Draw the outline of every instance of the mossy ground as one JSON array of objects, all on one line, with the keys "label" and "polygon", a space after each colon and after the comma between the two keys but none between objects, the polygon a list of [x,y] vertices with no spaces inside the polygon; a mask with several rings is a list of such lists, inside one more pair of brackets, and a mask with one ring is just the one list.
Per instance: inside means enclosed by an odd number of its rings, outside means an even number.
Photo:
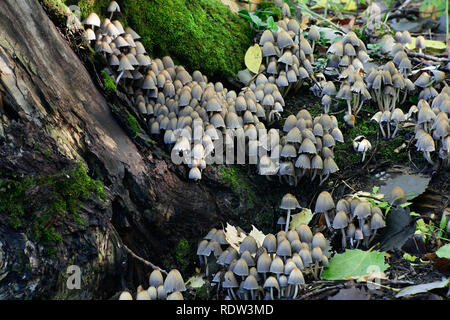
[{"label": "mossy ground", "polygon": [[[91,194],[100,199],[105,199],[105,195],[102,182],[90,179],[83,164],[78,164],[74,169],[49,176],[44,176],[20,178],[11,173],[4,172],[0,172],[0,214],[7,214],[7,220],[12,227],[16,229],[22,228],[29,222],[32,226],[33,237],[42,244],[46,244],[51,242],[55,243],[61,241],[62,237],[52,226],[57,219],[64,219],[70,217],[82,225],[86,222],[78,215],[82,202],[88,200]],[[36,207],[29,207],[29,198],[35,188],[48,191],[51,200]]]},{"label": "mossy ground", "polygon": [[[161,57],[168,54],[179,64],[183,65],[191,72],[197,69],[208,75],[216,78],[232,76],[238,71],[244,68],[244,56],[247,49],[252,43],[252,36],[250,27],[246,21],[235,14],[219,0],[128,0],[118,1],[122,12],[117,16],[125,26],[129,25],[142,36],[141,41],[151,57]],[[88,13],[95,11],[104,17],[110,0],[65,0],[66,5],[76,4],[80,7],[83,19]]]}]

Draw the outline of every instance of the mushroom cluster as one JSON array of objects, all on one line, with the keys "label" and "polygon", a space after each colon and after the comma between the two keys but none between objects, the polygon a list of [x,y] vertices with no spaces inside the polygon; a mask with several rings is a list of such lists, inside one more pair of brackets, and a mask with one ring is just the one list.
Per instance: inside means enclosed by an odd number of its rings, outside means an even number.
[{"label": "mushroom cluster", "polygon": [[[277,152],[272,152],[270,162],[267,153],[276,145],[275,151],[282,150],[274,130],[267,132],[264,122],[269,123],[281,118],[281,113],[285,104],[282,93],[286,94],[291,87],[300,85],[312,73],[311,61],[313,61],[312,49],[308,41],[301,34],[300,26],[283,4],[284,19],[278,22],[278,32],[267,31],[263,33],[260,41],[267,64],[251,82],[239,92],[226,89],[221,82],[211,83],[198,69],[191,74],[183,67],[175,64],[169,56],[152,59],[147,55],[138,34],[130,28],[123,28],[119,21],[105,18],[102,24],[95,12],[89,15],[84,24],[92,27],[85,30],[89,40],[95,43],[95,50],[103,55],[110,65],[108,70],[115,82],[126,92],[141,115],[147,120],[150,133],[164,136],[164,141],[171,150],[172,157],[189,166],[189,179],[200,180],[207,163],[217,160],[213,155],[228,152],[234,155],[234,150],[238,149],[251,160],[251,164],[260,164],[259,172],[264,175],[275,175],[282,166],[274,155],[278,156]],[[323,128],[324,133],[331,133],[337,125],[337,120],[330,129]],[[110,13],[120,12],[118,5],[112,4]],[[310,38],[315,40],[313,28],[309,33]],[[271,46],[273,51],[270,55],[266,49]],[[297,136],[296,141],[301,142],[301,136]],[[328,139],[330,144],[334,145],[334,140]],[[338,132],[338,140],[343,135]],[[264,162],[269,165],[264,169]],[[295,180],[292,175],[289,181]]]},{"label": "mushroom cluster", "polygon": [[430,103],[438,94],[438,92],[435,87],[438,87],[445,83],[445,72],[437,69],[433,69],[427,70],[421,72],[421,73],[414,83],[418,87],[422,89],[419,94],[418,99],[423,99]]},{"label": "mushroom cluster", "polygon": [[[149,275],[149,283],[147,291],[141,285],[137,287],[136,297],[135,295],[136,300],[183,300],[183,296],[182,292],[186,290],[185,284],[183,279],[180,273],[177,269],[172,269],[167,275],[165,279],[162,274],[157,268]],[[119,295],[119,300],[133,300],[132,294],[128,291],[124,291]]]},{"label": "mushroom cluster", "polygon": [[[295,91],[299,89],[305,81],[313,77],[313,69],[312,64],[314,61],[313,52],[314,48],[314,42],[320,39],[320,35],[316,27],[311,27],[306,40],[303,35],[299,22],[295,18],[291,18],[289,6],[285,3],[282,4],[282,14],[283,18],[277,22],[277,31],[265,30],[262,34],[259,43],[262,53],[264,63],[261,65],[260,69],[267,78],[270,83],[275,83],[284,96],[290,91]],[[313,45],[311,45],[308,39],[312,41]]]},{"label": "mushroom cluster", "polygon": [[[407,93],[415,90],[414,84],[400,71],[396,67],[394,63],[395,59],[394,57],[394,62],[390,61],[377,70],[372,66],[369,70],[365,79],[367,83],[367,88],[370,92],[372,98],[377,104],[381,112],[388,111],[392,113],[399,103],[403,103],[407,95]],[[403,98],[401,101],[402,91],[403,93]]]},{"label": "mushroom cluster", "polygon": [[[338,79],[342,81],[339,90],[336,95],[336,98],[347,101],[347,111],[344,119],[348,125],[354,126],[354,118],[357,114],[365,101],[372,98],[366,88],[362,74],[364,69],[363,64],[370,60],[367,50],[363,41],[351,30],[341,39],[333,43],[329,48],[327,52],[329,56],[328,67],[339,70],[339,75]],[[329,95],[327,92],[322,92],[323,96]]]},{"label": "mushroom cluster", "polygon": [[[284,180],[289,184],[295,186],[302,177],[307,176],[312,182],[318,176],[320,180],[320,186],[327,180],[330,174],[338,171],[339,169],[334,160],[334,154],[333,150],[337,142],[342,143],[344,142],[343,134],[338,127],[338,123],[336,117],[332,115],[324,114],[317,116],[313,119],[308,110],[302,109],[295,115],[289,115],[286,119],[283,126],[283,132],[286,133],[273,148],[272,152],[278,148],[280,157],[279,163],[269,162],[270,159],[267,160],[271,166],[279,167],[278,173],[280,180]],[[265,159],[261,158],[260,167]]]},{"label": "mushroom cluster", "polygon": [[[358,247],[363,245],[367,248],[371,241],[375,238],[378,229],[385,227],[384,213],[378,206],[373,204],[362,196],[356,194],[345,197],[341,199],[335,204],[330,193],[326,191],[322,191],[319,195],[316,201],[314,212],[320,214],[324,214],[328,229],[340,230],[342,234],[342,248],[347,248],[347,238],[351,248]],[[401,198],[406,200],[403,191],[399,188],[393,188],[403,194]]]},{"label": "mushroom cluster", "polygon": [[217,291],[221,289],[227,293],[226,299],[250,299],[254,300],[295,299],[305,282],[304,275],[312,274],[317,280],[320,268],[328,264],[327,249],[328,244],[322,233],[313,234],[310,228],[303,223],[294,230],[280,231],[276,234],[267,234],[260,244],[252,235],[246,235],[243,231],[238,235],[243,238],[238,247],[227,245],[227,243],[221,244],[225,231],[212,229],[204,239],[200,242],[198,251],[199,257],[208,257],[203,248],[209,248],[209,254],[213,253],[218,269],[211,281],[217,285]]},{"label": "mushroom cluster", "polygon": [[419,100],[418,104],[411,107],[408,113],[408,119],[417,123],[414,130],[417,150],[422,151],[425,158],[430,164],[435,164],[430,153],[437,151],[438,157],[442,159],[443,163],[449,165],[450,161],[450,122],[449,118],[450,112],[450,86],[445,86],[439,94],[431,101],[431,105],[424,99]]}]

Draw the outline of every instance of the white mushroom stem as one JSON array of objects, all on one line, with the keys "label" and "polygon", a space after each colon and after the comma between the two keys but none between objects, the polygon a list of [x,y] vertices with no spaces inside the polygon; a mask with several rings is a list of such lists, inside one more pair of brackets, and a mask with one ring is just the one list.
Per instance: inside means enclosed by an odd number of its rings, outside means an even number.
[{"label": "white mushroom stem", "polygon": [[285,228],[285,232],[288,232],[289,225],[290,221],[291,211],[290,209],[288,210],[286,211],[288,211],[287,216]]},{"label": "white mushroom stem", "polygon": [[271,300],[275,300],[273,294],[273,287],[271,287],[270,290],[270,294]]},{"label": "white mushroom stem", "polygon": [[122,76],[123,76],[124,70],[122,71],[121,72],[118,76],[116,80],[116,81],[115,85],[116,83],[116,87],[119,82]]},{"label": "white mushroom stem", "polygon": [[344,248],[345,250],[346,246],[346,237],[345,228],[343,228],[341,229],[342,237],[342,248]]},{"label": "white mushroom stem", "polygon": [[394,138],[395,137],[399,127],[399,123],[397,120],[395,129],[391,137],[392,138]]},{"label": "white mushroom stem", "polygon": [[299,285],[295,285],[295,289],[293,294],[292,299],[295,299],[297,295],[299,287]]},{"label": "white mushroom stem", "polygon": [[374,239],[377,233],[377,229],[375,229],[372,235],[368,241],[368,243],[371,243]]},{"label": "white mushroom stem", "polygon": [[328,179],[329,175],[330,174],[326,174],[324,178],[322,180],[322,176],[319,184],[320,187],[323,183],[324,182]]},{"label": "white mushroom stem", "polygon": [[424,151],[423,154],[425,158],[430,164],[434,165],[434,163],[431,158],[430,152],[428,151]]},{"label": "white mushroom stem", "polygon": [[254,290],[250,290],[251,295],[251,299],[253,300],[257,300],[255,298],[255,294]]},{"label": "white mushroom stem", "polygon": [[379,126],[381,130],[383,137],[386,138],[386,135],[382,125],[382,123],[380,120],[379,125]]},{"label": "white mushroom stem", "polygon": [[366,153],[366,151],[364,151],[363,154],[362,158],[362,162],[364,162]]},{"label": "white mushroom stem", "polygon": [[234,300],[238,300],[232,288],[228,288],[228,292],[229,296],[231,296]]},{"label": "white mushroom stem", "polygon": [[350,101],[351,100],[345,100],[347,101],[348,113],[350,116],[352,113],[352,107]]},{"label": "white mushroom stem", "polygon": [[328,228],[331,229],[331,226],[330,221],[328,215],[328,213],[326,212],[324,212],[326,223]]},{"label": "white mushroom stem", "polygon": [[387,137],[390,138],[391,137],[390,128],[390,123],[391,122],[387,121],[387,131],[388,133]]}]

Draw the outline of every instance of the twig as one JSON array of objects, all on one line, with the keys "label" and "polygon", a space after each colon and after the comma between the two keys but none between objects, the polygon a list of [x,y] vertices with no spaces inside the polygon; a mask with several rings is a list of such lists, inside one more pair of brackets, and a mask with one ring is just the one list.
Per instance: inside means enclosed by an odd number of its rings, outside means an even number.
[{"label": "twig", "polygon": [[125,250],[134,258],[140,261],[154,269],[158,270],[162,273],[167,276],[168,273],[165,270],[142,258],[137,255],[132,251],[125,245],[123,245]]},{"label": "twig", "polygon": [[428,55],[421,53],[409,51],[407,51],[407,55],[411,57],[421,58],[433,61],[440,62],[447,62],[448,60],[449,59],[436,57],[434,56]]},{"label": "twig", "polygon": [[316,289],[309,292],[299,297],[299,300],[304,300],[311,297],[312,296],[320,294],[324,292],[337,289],[341,289],[346,287],[344,283],[339,283],[339,284],[322,288]]}]

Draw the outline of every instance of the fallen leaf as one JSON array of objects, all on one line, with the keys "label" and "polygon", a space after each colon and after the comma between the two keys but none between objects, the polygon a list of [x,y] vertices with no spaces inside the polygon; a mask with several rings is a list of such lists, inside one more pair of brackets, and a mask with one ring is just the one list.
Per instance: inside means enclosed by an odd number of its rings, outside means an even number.
[{"label": "fallen leaf", "polygon": [[259,72],[259,70],[262,60],[262,52],[261,48],[258,44],[254,44],[256,45],[250,47],[247,51],[245,55],[245,64],[248,69],[255,74]]},{"label": "fallen leaf", "polygon": [[435,261],[434,266],[433,264],[434,269],[447,276],[450,276],[450,259],[446,258],[440,258]]},{"label": "fallen leaf", "polygon": [[266,235],[255,227],[256,226],[252,225],[252,230],[249,234],[249,236],[251,236],[255,239],[258,246],[259,247],[261,247]]},{"label": "fallen leaf", "polygon": [[441,247],[436,251],[436,255],[440,258],[445,258],[450,259],[450,243]]},{"label": "fallen leaf", "polygon": [[340,289],[338,293],[334,296],[328,297],[328,300],[369,300],[369,296],[367,292],[364,288],[359,289],[354,286],[351,287],[347,289]]},{"label": "fallen leaf", "polygon": [[190,286],[192,288],[199,288],[203,286],[205,282],[205,281],[201,275],[195,275],[188,279],[185,284],[186,286]]},{"label": "fallen leaf", "polygon": [[439,288],[443,288],[447,286],[449,284],[450,278],[446,278],[448,279],[443,279],[440,281],[433,282],[425,284],[410,286],[402,290],[395,295],[397,298],[415,294],[427,292],[431,290]]},{"label": "fallen leaf", "polygon": [[[425,43],[426,49],[430,49],[436,51],[440,51],[438,52],[445,51],[447,48],[445,42],[435,40],[431,40],[425,39]],[[415,47],[416,38],[411,36],[412,42],[406,45],[406,46],[409,50],[413,50],[417,47]]]},{"label": "fallen leaf", "polygon": [[300,213],[295,214],[291,216],[291,223],[290,221],[289,229],[296,229],[300,224],[304,224],[308,225],[308,224],[311,220],[313,216],[312,212],[311,210],[307,208],[303,208]]},{"label": "fallen leaf", "polygon": [[396,248],[400,249],[411,235],[412,236],[414,234],[416,226],[415,222],[410,215],[409,208],[393,207],[389,212],[386,219],[386,226],[380,235],[380,250],[387,251]]},{"label": "fallen leaf", "polygon": [[225,229],[225,238],[230,245],[231,246],[239,252],[239,248],[240,244],[243,240],[245,238],[245,234],[240,233],[236,228],[228,223]]},{"label": "fallen leaf", "polygon": [[390,266],[385,263],[384,252],[372,251],[370,252],[356,249],[354,250],[347,250],[341,254],[337,254],[331,258],[327,267],[322,274],[322,279],[327,280],[346,280],[353,279],[361,281],[367,281],[371,279],[378,278],[384,279],[386,278],[383,272]]},{"label": "fallen leaf", "polygon": [[[357,1],[351,0],[337,0],[334,2],[339,4],[339,3],[343,5],[343,7],[342,9],[346,11],[355,11],[357,7],[356,2]],[[322,8],[326,8],[324,7],[329,5],[328,4],[327,0],[319,0],[311,9]]]}]

